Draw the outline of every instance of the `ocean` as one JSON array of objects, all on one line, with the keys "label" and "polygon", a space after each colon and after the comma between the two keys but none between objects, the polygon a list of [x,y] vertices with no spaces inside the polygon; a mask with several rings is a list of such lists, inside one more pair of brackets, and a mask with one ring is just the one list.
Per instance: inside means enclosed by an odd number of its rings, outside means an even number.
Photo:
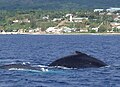
[{"label": "ocean", "polygon": [[56,60],[65,56],[69,55],[74,54],[75,51],[80,51],[96,58],[103,61],[109,65],[107,67],[95,68],[72,69],[48,69],[48,71],[20,70],[8,70],[0,69],[0,87],[120,87],[120,36],[118,35],[0,35],[0,65],[3,65],[15,63],[29,63],[36,66],[43,65],[47,66],[47,65]]}]

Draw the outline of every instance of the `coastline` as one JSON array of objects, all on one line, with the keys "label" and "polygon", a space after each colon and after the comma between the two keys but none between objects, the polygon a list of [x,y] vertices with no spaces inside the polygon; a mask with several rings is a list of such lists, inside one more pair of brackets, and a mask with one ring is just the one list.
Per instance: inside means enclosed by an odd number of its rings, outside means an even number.
[{"label": "coastline", "polygon": [[40,32],[33,33],[25,32],[25,33],[11,32],[1,32],[0,35],[120,35],[120,33],[38,33]]}]

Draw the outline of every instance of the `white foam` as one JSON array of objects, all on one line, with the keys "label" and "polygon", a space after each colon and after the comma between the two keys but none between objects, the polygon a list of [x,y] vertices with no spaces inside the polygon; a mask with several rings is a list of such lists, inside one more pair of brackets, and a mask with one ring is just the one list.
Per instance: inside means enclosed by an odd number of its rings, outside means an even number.
[{"label": "white foam", "polygon": [[31,63],[29,62],[23,62],[22,64],[24,65],[29,64]]},{"label": "white foam", "polygon": [[18,68],[11,68],[8,70],[24,70],[26,69]]},{"label": "white foam", "polygon": [[36,66],[44,68],[49,66],[41,65],[34,65]]},{"label": "white foam", "polygon": [[72,69],[74,68],[70,68],[61,66],[54,66],[61,69]]},{"label": "white foam", "polygon": [[32,71],[37,72],[35,71],[39,72],[38,71],[48,72],[48,69],[42,68],[40,69],[42,70],[34,70],[28,69],[16,68],[11,68],[8,70],[14,70],[27,71]]},{"label": "white foam", "polygon": [[106,66],[104,66],[108,68],[112,66],[110,65]]},{"label": "white foam", "polygon": [[48,69],[42,68],[40,69],[44,72],[48,72]]}]

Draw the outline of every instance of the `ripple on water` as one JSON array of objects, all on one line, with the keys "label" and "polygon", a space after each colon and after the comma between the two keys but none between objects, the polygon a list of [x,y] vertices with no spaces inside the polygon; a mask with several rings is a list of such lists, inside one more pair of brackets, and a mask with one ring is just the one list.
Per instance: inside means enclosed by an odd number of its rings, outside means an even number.
[{"label": "ripple on water", "polygon": [[111,36],[93,35],[94,36],[86,35],[49,35],[0,35],[0,65],[9,64],[18,60],[24,62],[29,62],[34,65],[39,65],[41,64],[46,65],[57,59],[70,54],[73,54],[75,50],[81,51],[100,59],[101,60],[107,63],[110,67],[97,68],[93,69],[94,68],[88,69],[78,69],[74,70],[66,69],[68,70],[61,69],[49,70],[49,72],[38,72],[22,71],[18,71],[0,70],[0,86],[3,87],[119,87],[120,75],[120,63],[119,56],[120,58],[119,52],[120,44],[120,36],[118,35]]}]

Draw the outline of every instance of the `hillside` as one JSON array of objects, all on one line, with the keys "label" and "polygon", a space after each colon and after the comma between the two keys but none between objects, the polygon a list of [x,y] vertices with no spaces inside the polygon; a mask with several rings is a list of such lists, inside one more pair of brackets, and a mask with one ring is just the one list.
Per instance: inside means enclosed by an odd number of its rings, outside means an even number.
[{"label": "hillside", "polygon": [[38,9],[47,10],[51,10],[66,9],[73,9],[88,8],[103,8],[116,7],[120,7],[120,1],[118,0],[0,0],[0,9],[10,10],[23,9]]}]

